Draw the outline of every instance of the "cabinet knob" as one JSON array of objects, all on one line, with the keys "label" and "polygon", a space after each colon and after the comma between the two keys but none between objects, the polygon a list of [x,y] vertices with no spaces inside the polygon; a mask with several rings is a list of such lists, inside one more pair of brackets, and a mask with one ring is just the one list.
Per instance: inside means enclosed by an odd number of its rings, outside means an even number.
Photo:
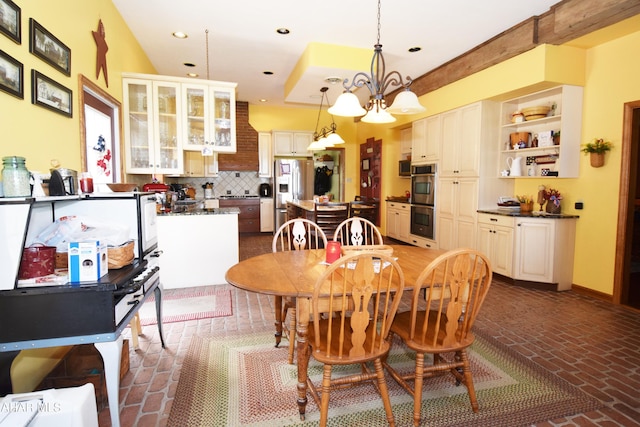
[{"label": "cabinet knob", "polygon": [[490,221],[496,222],[499,221],[495,218],[490,218]]}]

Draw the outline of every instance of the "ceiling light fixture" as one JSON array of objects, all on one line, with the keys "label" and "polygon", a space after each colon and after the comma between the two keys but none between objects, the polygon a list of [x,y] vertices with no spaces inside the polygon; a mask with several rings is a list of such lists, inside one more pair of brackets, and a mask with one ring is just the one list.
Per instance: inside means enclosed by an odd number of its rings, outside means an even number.
[{"label": "ceiling light fixture", "polygon": [[321,93],[321,99],[316,126],[316,130],[313,136],[313,141],[307,148],[308,151],[313,151],[322,150],[328,147],[331,147],[338,144],[342,144],[345,142],[337,133],[337,127],[332,117],[332,121],[330,125],[318,131],[318,127],[323,104],[326,97],[327,100],[327,105],[329,105],[328,97],[326,93],[328,91],[328,87],[323,87],[320,89]]},{"label": "ceiling light fixture", "polygon": [[178,31],[174,32],[173,31],[172,35],[177,38],[182,39],[188,38],[188,35],[186,33]]},{"label": "ceiling light fixture", "polygon": [[[377,42],[374,46],[374,53],[371,63],[370,76],[363,72],[359,72],[355,74],[349,86],[347,78],[343,82],[345,92],[340,95],[333,106],[328,110],[331,115],[351,117],[365,116],[360,120],[370,123],[389,123],[397,120],[390,114],[415,114],[426,110],[419,102],[416,94],[410,91],[412,80],[408,75],[406,84],[398,71],[392,71],[385,75],[385,63],[380,42],[380,14],[381,4],[378,0],[377,27]],[[401,86],[406,89],[397,94],[391,107],[386,105],[384,94],[390,85]],[[359,88],[366,86],[371,94],[369,100],[363,109],[356,95],[350,91],[354,87]]]}]

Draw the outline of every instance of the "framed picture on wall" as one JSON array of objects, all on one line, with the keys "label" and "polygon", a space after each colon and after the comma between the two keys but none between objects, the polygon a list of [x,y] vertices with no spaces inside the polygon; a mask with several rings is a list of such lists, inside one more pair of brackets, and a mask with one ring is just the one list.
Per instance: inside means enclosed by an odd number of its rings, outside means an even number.
[{"label": "framed picture on wall", "polygon": [[364,171],[368,171],[370,168],[370,164],[369,159],[363,159],[362,162],[362,170]]},{"label": "framed picture on wall", "polygon": [[29,19],[30,27],[30,44],[29,48],[30,52],[69,77],[71,73],[71,50],[63,43],[32,18]]},{"label": "framed picture on wall", "polygon": [[22,99],[24,98],[23,91],[23,64],[19,62],[4,52],[0,50],[0,90]]},{"label": "framed picture on wall", "polygon": [[0,31],[15,42],[21,45],[21,8],[18,6],[10,0],[0,0]]},{"label": "framed picture on wall", "polygon": [[32,70],[32,104],[38,105],[68,117],[72,117],[72,91],[56,82],[48,77],[35,70]]}]

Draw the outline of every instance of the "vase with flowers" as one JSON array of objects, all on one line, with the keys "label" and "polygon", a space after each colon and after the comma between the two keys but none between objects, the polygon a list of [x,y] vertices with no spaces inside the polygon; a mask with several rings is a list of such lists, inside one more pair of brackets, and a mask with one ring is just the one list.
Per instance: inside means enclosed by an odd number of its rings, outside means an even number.
[{"label": "vase with flowers", "polygon": [[528,213],[532,212],[533,208],[533,197],[531,196],[521,195],[517,195],[516,197],[520,204],[520,212],[523,213]]},{"label": "vase with flowers", "polygon": [[590,155],[590,163],[592,167],[600,167],[604,165],[604,161],[605,153],[612,149],[612,143],[608,141],[603,138],[595,138],[590,142],[583,145],[582,152]]},{"label": "vase with flowers", "polygon": [[546,212],[552,214],[561,214],[561,203],[562,197],[561,193],[557,190],[553,188],[549,187],[545,187],[543,191],[543,196],[546,203]]}]

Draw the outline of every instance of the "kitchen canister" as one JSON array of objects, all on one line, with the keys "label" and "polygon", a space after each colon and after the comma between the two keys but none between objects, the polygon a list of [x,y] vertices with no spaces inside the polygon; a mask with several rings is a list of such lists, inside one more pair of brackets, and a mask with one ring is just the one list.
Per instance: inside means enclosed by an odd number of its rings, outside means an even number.
[{"label": "kitchen canister", "polygon": [[3,157],[2,182],[4,194],[4,197],[27,197],[31,195],[30,180],[29,173],[25,165],[25,157],[10,156],[8,157]]}]

